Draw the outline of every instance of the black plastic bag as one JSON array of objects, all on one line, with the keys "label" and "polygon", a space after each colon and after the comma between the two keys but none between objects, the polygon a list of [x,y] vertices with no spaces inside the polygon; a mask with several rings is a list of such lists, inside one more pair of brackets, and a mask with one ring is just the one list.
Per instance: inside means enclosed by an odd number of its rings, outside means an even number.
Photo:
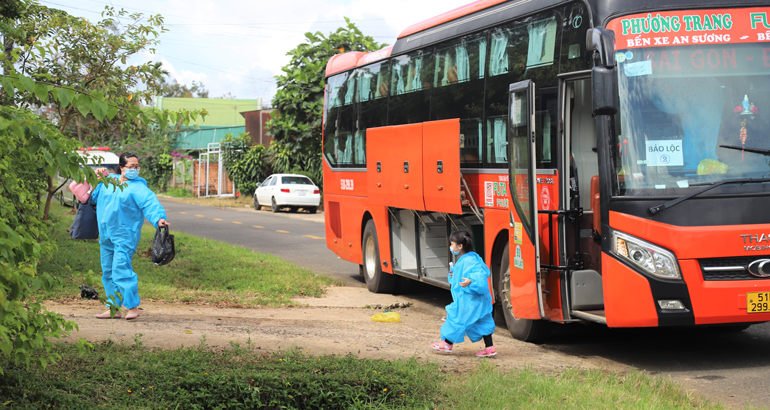
[{"label": "black plastic bag", "polygon": [[81,290],[81,298],[86,299],[94,300],[98,300],[99,299],[98,292],[89,285],[85,285],[78,288]]},{"label": "black plastic bag", "polygon": [[99,235],[96,210],[96,205],[92,204],[89,196],[88,201],[79,205],[76,215],[70,230],[70,234],[73,239],[98,239]]},{"label": "black plastic bag", "polygon": [[174,236],[169,233],[169,227],[158,227],[154,239],[152,246],[152,255],[151,256],[152,262],[159,266],[167,264],[173,260],[175,256]]}]

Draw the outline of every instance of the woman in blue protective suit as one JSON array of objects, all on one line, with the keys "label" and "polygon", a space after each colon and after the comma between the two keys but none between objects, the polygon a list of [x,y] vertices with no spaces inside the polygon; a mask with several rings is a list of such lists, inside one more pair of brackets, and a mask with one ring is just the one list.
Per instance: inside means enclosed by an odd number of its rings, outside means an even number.
[{"label": "woman in blue protective suit", "polygon": [[466,334],[473,343],[484,339],[485,347],[475,355],[479,357],[488,357],[496,355],[496,350],[493,344],[492,335],[495,329],[495,325],[492,315],[493,308],[491,294],[488,282],[490,271],[478,254],[473,251],[471,235],[466,231],[455,231],[450,236],[450,251],[455,255],[459,255],[457,263],[451,270],[448,277],[454,302],[446,307],[447,314],[445,323],[441,327],[441,341],[431,344],[431,348],[444,352],[452,352],[453,344],[464,342]]},{"label": "woman in blue protective suit", "polygon": [[[109,174],[110,178],[119,179],[120,184],[125,184],[122,190],[113,186],[98,185],[91,194],[91,201],[96,204],[102,271],[102,281],[107,298],[114,296],[116,303],[128,309],[125,319],[132,320],[139,316],[138,278],[132,267],[132,259],[137,249],[141,235],[141,230],[145,217],[156,227],[168,226],[165,211],[155,195],[147,186],[147,181],[138,176],[140,169],[138,158],[133,153],[125,152],[119,156],[119,166],[116,170],[116,174]],[[111,319],[110,310],[95,316],[100,319]],[[121,313],[117,312],[114,318],[121,318]]]}]

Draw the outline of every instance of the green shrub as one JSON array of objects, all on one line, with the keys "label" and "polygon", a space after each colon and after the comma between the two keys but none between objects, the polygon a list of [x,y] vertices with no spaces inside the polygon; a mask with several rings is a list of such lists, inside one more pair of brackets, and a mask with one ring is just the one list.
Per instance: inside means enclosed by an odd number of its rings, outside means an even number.
[{"label": "green shrub", "polygon": [[93,351],[82,355],[70,345],[59,344],[57,351],[63,358],[45,371],[7,364],[6,375],[0,379],[0,397],[14,408],[97,408],[103,404],[113,408],[249,409],[346,409],[435,408],[434,400],[440,393],[441,374],[436,365],[413,359],[392,361],[360,359],[350,356],[312,356],[295,349],[271,354],[234,343],[231,349],[216,350],[207,347],[203,338],[199,346],[166,351],[148,349],[136,335],[134,346],[119,345],[109,341],[96,345]]},{"label": "green shrub", "polygon": [[165,192],[165,195],[181,198],[188,198],[193,197],[193,195],[188,189],[182,188],[172,188]]}]

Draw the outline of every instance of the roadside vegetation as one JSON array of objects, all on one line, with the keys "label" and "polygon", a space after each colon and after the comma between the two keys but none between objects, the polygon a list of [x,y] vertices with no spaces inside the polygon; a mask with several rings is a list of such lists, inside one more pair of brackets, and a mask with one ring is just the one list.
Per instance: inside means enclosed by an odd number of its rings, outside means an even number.
[{"label": "roadside vegetation", "polygon": [[[173,231],[175,238],[176,256],[173,262],[161,267],[155,266],[148,257],[155,231],[151,226],[145,225],[142,232],[142,241],[133,262],[134,269],[139,273],[142,299],[172,302],[208,303],[221,306],[287,306],[297,304],[290,299],[297,296],[322,296],[324,287],[336,283],[331,279],[298,267],[271,255],[256,253],[245,248]],[[38,292],[38,297],[44,299],[55,299],[79,297],[79,286],[85,285],[84,272],[93,271],[90,280],[102,295],[99,241],[72,240],[67,232],[74,218],[70,208],[55,204],[51,207],[54,220],[51,237],[58,247],[58,252],[40,261],[38,271],[61,279],[64,287]]]},{"label": "roadside vegetation", "polygon": [[162,198],[165,200],[169,200],[174,202],[195,205],[224,208],[253,208],[253,196],[250,196],[241,194],[238,198],[228,197],[211,197],[207,198],[203,197],[198,197],[192,193],[190,196],[177,196],[168,192],[162,193],[170,198]]},{"label": "roadside vegetation", "polygon": [[191,198],[194,196],[193,195],[188,189],[184,188],[173,188],[168,190],[164,193],[165,195],[177,198]]},{"label": "roadside vegetation", "polygon": [[670,381],[634,371],[624,374],[596,371],[568,370],[560,373],[546,374],[527,369],[520,371],[501,371],[494,366],[494,359],[483,360],[469,373],[444,372],[437,364],[418,359],[382,360],[358,359],[353,356],[312,356],[297,348],[275,353],[262,353],[250,344],[240,345],[233,343],[229,349],[211,349],[202,338],[199,345],[166,351],[144,347],[140,336],[136,336],[133,347],[107,341],[96,345],[93,350],[81,355],[73,345],[57,344],[56,351],[62,358],[43,371],[4,363],[5,375],[0,380],[0,397],[7,408],[57,408],[90,409],[99,407],[161,409],[175,408],[198,409],[535,409],[575,408],[580,409],[724,409],[723,405],[698,398]]}]

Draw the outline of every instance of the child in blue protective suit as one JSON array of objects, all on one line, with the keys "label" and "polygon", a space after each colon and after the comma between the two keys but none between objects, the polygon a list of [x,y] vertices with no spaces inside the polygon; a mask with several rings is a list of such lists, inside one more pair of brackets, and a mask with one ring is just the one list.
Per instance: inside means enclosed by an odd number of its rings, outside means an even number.
[{"label": "child in blue protective suit", "polygon": [[441,341],[430,344],[433,349],[445,352],[452,352],[453,344],[463,342],[466,335],[473,343],[484,339],[485,347],[475,355],[482,358],[496,355],[496,350],[493,344],[492,335],[495,329],[495,325],[492,315],[493,308],[491,295],[488,283],[490,271],[478,254],[473,251],[471,235],[466,231],[456,231],[450,235],[450,251],[455,255],[459,255],[456,265],[450,272],[448,277],[454,302],[446,307],[446,320],[441,329]]},{"label": "child in blue protective suit", "polygon": [[[125,319],[130,320],[138,317],[140,300],[138,293],[138,278],[132,267],[132,259],[137,249],[141,235],[141,230],[145,217],[156,227],[168,226],[165,211],[155,195],[147,186],[147,182],[138,176],[140,168],[138,158],[132,153],[126,152],[119,156],[119,166],[116,170],[117,174],[108,175],[126,185],[122,190],[113,186],[98,185],[91,194],[91,201],[96,204],[97,220],[99,230],[102,273],[102,281],[107,298],[114,296],[117,303],[128,309]],[[109,310],[95,316],[100,319],[111,319]],[[120,311],[113,318],[121,318]],[[97,173],[105,170],[97,168]]]}]

